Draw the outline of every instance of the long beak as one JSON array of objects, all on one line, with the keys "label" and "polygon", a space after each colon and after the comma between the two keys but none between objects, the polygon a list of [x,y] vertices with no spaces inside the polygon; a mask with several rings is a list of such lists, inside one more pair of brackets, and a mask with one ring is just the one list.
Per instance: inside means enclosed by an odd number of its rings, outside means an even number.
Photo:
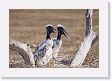
[{"label": "long beak", "polygon": [[63,33],[65,37],[68,37],[69,35],[65,29],[63,32]]}]

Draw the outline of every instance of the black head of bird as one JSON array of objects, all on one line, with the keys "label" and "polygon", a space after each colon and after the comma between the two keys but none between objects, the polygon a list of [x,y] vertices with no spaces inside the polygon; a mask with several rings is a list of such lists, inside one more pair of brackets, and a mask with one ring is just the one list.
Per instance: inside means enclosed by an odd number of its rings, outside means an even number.
[{"label": "black head of bird", "polygon": [[63,35],[66,37],[70,36],[69,35],[65,29],[63,25],[59,24],[57,26],[58,34]]},{"label": "black head of bird", "polygon": [[47,33],[52,34],[50,33],[55,33],[56,31],[56,29],[50,24],[49,23],[46,27],[47,31]]},{"label": "black head of bird", "polygon": [[50,35],[52,34],[50,33],[55,33],[56,29],[50,24],[49,23],[46,27],[47,32],[47,36],[46,39],[51,39]]}]

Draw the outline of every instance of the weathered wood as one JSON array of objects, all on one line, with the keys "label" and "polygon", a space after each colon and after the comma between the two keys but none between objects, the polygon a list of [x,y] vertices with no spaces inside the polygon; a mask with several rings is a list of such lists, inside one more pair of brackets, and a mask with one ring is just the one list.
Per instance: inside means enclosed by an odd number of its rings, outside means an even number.
[{"label": "weathered wood", "polygon": [[92,31],[92,20],[93,10],[91,9],[92,10],[87,9],[85,16],[86,16],[86,29],[85,36],[88,36]]},{"label": "weathered wood", "polygon": [[[78,52],[76,53],[74,58],[71,64],[70,63],[70,67],[77,67],[81,65],[82,65],[82,64],[84,61],[87,55],[87,54],[89,51],[92,45],[97,41],[99,36],[98,33],[93,32],[92,27],[92,14],[93,16],[92,10],[90,10],[88,9],[86,13],[86,28],[85,37],[79,48]],[[29,65],[35,66],[35,63],[32,51],[31,50],[30,45],[19,42],[12,39],[10,39],[9,46],[9,48],[16,51],[22,56],[25,61],[26,64],[31,64]],[[33,45],[31,46],[34,48],[37,46]]]},{"label": "weathered wood", "polygon": [[94,44],[98,37],[98,34],[94,32],[93,33],[92,26],[92,18],[93,12],[92,11],[94,10],[90,10],[88,9],[86,13],[86,31],[84,40],[81,44],[78,51],[75,56],[71,64],[70,63],[70,67],[77,67],[81,65],[82,65],[82,64],[84,61],[87,55],[87,54],[89,51],[92,45]]},{"label": "weathered wood", "polygon": [[32,51],[31,50],[29,45],[27,44],[22,43],[12,39],[10,39],[9,42],[9,48],[16,51],[22,56],[25,61],[25,63],[30,65],[35,66],[35,64]]}]

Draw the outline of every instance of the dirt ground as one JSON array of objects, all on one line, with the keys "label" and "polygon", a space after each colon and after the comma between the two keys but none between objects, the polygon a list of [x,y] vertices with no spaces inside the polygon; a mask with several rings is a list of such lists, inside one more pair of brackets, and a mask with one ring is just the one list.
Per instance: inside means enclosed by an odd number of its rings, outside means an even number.
[{"label": "dirt ground", "polygon": [[[80,9],[59,9],[51,10],[50,8],[49,10],[47,9],[26,9],[10,9],[9,12],[9,30],[10,38],[17,40],[24,43],[28,42],[28,43],[32,45],[34,44],[38,45],[46,36],[46,32],[45,27],[47,24],[51,24],[54,26],[56,26],[58,24],[62,24],[66,29],[69,34],[69,37],[67,38],[66,39],[63,35],[63,43],[61,48],[60,49],[59,54],[55,63],[53,63],[52,59],[49,64],[44,67],[54,67],[56,68],[69,67],[69,65],[80,45],[84,38],[85,32],[86,22],[85,18],[85,14],[86,10]],[[97,41],[92,47],[89,52],[82,66],[80,67],[85,68],[98,68],[99,66],[99,41]],[[25,64],[23,59],[17,52],[10,50],[9,55],[9,67],[12,68],[27,68],[31,66],[29,66]],[[97,32],[99,31],[99,10],[94,10],[93,13],[93,30]],[[52,33],[52,37],[56,37],[56,35]],[[35,50],[33,49],[32,49],[33,51]]]}]

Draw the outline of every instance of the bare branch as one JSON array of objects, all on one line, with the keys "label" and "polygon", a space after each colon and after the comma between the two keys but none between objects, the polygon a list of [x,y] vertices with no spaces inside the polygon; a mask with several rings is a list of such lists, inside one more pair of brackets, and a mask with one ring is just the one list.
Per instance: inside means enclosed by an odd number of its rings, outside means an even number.
[{"label": "bare branch", "polygon": [[92,46],[98,39],[99,41],[99,33],[98,32],[94,34],[96,34],[96,36],[95,38],[92,42]]},{"label": "bare branch", "polygon": [[10,39],[9,44],[9,48],[16,51],[22,56],[25,61],[25,63],[30,65],[35,66],[35,64],[32,51],[31,50],[29,45],[27,44],[22,43],[14,40],[12,39]]},{"label": "bare branch", "polygon": [[86,13],[85,17],[86,15],[86,31],[85,36],[88,36],[92,30],[92,18],[93,12],[92,11],[94,10],[90,9],[92,10],[87,9]]},{"label": "bare branch", "polygon": [[70,66],[73,67],[77,67],[81,65],[82,65],[82,64],[84,61],[87,55],[87,54],[89,51],[91,47],[93,40],[97,37],[95,33],[93,31],[89,36],[85,37],[83,42],[82,42],[80,47],[73,60]]},{"label": "bare branch", "polygon": [[94,31],[93,33],[92,26],[92,17],[93,13],[91,12],[94,10],[91,10],[87,9],[86,16],[86,32],[84,40],[81,44],[81,46],[80,46],[78,51],[75,56],[70,66],[71,67],[77,67],[81,65],[82,65],[82,64],[84,61],[87,55],[87,54],[89,51],[91,47],[96,41],[96,39],[97,41],[99,36],[97,32],[97,35]]}]

